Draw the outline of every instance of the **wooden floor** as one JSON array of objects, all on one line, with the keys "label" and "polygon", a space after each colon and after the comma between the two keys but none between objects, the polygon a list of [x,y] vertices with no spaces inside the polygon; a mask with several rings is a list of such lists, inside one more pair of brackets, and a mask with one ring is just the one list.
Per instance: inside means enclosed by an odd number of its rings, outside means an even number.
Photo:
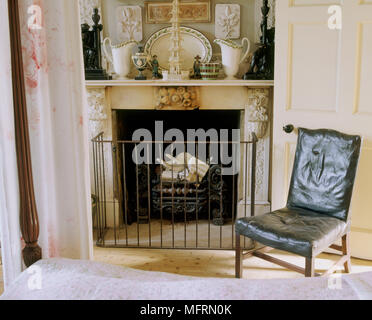
[{"label": "wooden floor", "polygon": [[[106,230],[104,238],[106,246],[115,245],[139,247],[178,248],[178,249],[189,248],[205,248],[216,249],[221,248],[226,249],[230,249],[234,247],[235,237],[235,231],[234,226],[231,222],[227,222],[222,226],[216,226],[204,220],[199,220],[197,224],[195,221],[189,221],[186,225],[182,222],[174,223],[164,220],[161,224],[160,220],[155,220],[148,224],[139,224],[135,223],[115,229],[111,228]],[[247,248],[251,242],[246,241]],[[95,231],[94,236],[97,236]]]},{"label": "wooden floor", "polygon": [[[234,263],[235,265],[235,255],[233,251],[214,251],[192,250],[177,250],[135,249],[120,249],[102,248],[94,247],[94,260],[143,270],[166,272],[185,275],[207,277],[233,278],[235,274]],[[281,267],[254,257],[244,260],[244,268],[243,277],[247,279],[264,279],[287,278],[296,278],[303,277],[302,275],[285,269]],[[337,260],[337,256],[330,254],[320,254],[316,261],[316,271],[321,272],[326,271]],[[283,259],[300,266],[304,266],[304,258],[279,251],[273,251],[269,253],[278,258]],[[357,259],[352,259],[352,272],[355,273],[359,272],[372,271],[372,261],[368,261]]]},{"label": "wooden floor", "polygon": [[[178,250],[134,249],[114,249],[94,247],[94,260],[107,263],[143,270],[166,272],[185,275],[205,277],[234,278],[234,252],[230,251]],[[301,275],[257,258],[253,257],[244,261],[244,269],[243,278],[248,279],[298,278],[303,276]],[[316,261],[316,270],[319,272],[326,271],[338,257],[330,254],[321,254]],[[352,258],[352,273],[372,271],[372,261],[361,260]],[[278,258],[284,259],[292,263],[303,266],[304,262],[303,258],[282,252],[278,251],[272,251],[273,255]],[[0,295],[3,291],[2,265],[0,265]]]}]

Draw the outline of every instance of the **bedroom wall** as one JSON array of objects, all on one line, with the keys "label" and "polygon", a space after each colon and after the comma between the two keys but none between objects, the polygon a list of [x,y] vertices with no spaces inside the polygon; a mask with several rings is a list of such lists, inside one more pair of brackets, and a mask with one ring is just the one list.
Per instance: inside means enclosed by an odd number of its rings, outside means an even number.
[{"label": "bedroom wall", "polygon": [[[212,44],[214,54],[220,53],[220,47],[212,43],[215,38],[215,5],[220,3],[225,4],[231,3],[234,4],[240,4],[241,8],[241,38],[246,37],[251,41],[252,45],[258,41],[259,41],[260,31],[259,25],[260,25],[262,15],[260,9],[262,2],[261,0],[211,0],[212,19],[210,23],[186,23],[182,25],[196,29],[205,35]],[[165,27],[169,27],[169,24],[146,24],[145,21],[144,0],[101,0],[102,15],[102,19],[104,23],[104,37],[109,36],[115,44],[119,42],[117,36],[115,16],[115,11],[118,6],[127,5],[138,5],[142,7],[143,27],[143,39],[142,43],[145,43],[153,33]],[[269,25],[273,24],[275,20],[274,18],[273,9],[269,18]],[[275,0],[270,1],[272,7],[275,8]]]},{"label": "bedroom wall", "polygon": [[[241,38],[235,41],[240,42],[242,37],[247,37],[251,42],[251,47],[250,52],[253,53],[257,48],[255,43],[258,43],[261,35],[260,24],[262,20],[262,16],[261,9],[263,0],[211,0],[211,14],[212,18],[210,23],[197,23],[185,24],[203,33],[208,38],[212,45],[214,57],[213,60],[220,60],[220,47],[212,43],[215,38],[214,27],[215,29],[215,5],[219,3],[235,3],[241,5]],[[114,44],[119,43],[116,28],[115,11],[118,6],[127,5],[138,5],[142,7],[143,29],[143,38],[142,43],[144,44],[153,33],[169,25],[165,24],[146,24],[145,19],[144,4],[145,0],[79,0],[80,8],[81,23],[93,24],[92,19],[92,8],[98,7],[101,17],[101,22],[104,27],[102,36],[102,40],[108,36],[112,39]],[[269,28],[275,26],[275,14],[276,0],[269,0],[268,2],[271,9],[268,18],[268,24]],[[111,64],[107,63],[105,55],[103,53],[103,66],[110,74],[113,70]],[[241,66],[239,74],[245,73],[249,67],[249,58]],[[134,67],[130,75],[133,76],[136,71]]]},{"label": "bedroom wall", "polygon": [[[214,37],[214,9],[216,3],[237,3],[241,4],[241,33],[242,37],[247,37],[252,41],[254,40],[255,30],[255,0],[211,0],[212,14],[212,23],[182,23],[183,26],[187,26],[196,29],[204,34],[212,44],[214,52],[219,52],[219,47],[213,43]],[[142,14],[143,20],[145,23],[144,1],[126,0],[102,0],[102,15],[105,22],[105,29],[104,34],[111,37],[114,43],[118,43],[116,28],[116,20],[109,17],[115,17],[115,11],[118,6],[127,5],[138,5],[142,7]],[[143,30],[144,42],[146,42],[153,33],[165,27],[169,27],[169,24],[149,24],[143,23]]]}]

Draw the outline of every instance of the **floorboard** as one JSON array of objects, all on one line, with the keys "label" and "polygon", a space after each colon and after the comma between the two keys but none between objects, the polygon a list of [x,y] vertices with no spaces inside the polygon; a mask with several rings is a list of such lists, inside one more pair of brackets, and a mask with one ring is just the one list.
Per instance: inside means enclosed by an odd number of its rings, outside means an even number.
[{"label": "floorboard", "polygon": [[[94,260],[98,261],[142,270],[166,272],[177,274],[203,277],[234,278],[235,273],[234,266],[234,251],[228,251],[197,250],[137,249],[122,249],[102,248],[94,246]],[[243,278],[248,279],[266,279],[289,278],[298,278],[303,275],[287,270],[281,267],[255,257],[247,258],[243,263]],[[316,261],[316,271],[321,273],[334,264],[338,257],[331,254],[321,254]],[[286,260],[291,263],[303,266],[305,262],[303,258],[283,252],[274,250],[269,253],[277,258]],[[352,273],[372,271],[372,261],[363,260],[352,258]],[[3,291],[2,265],[0,265],[0,295]]]}]

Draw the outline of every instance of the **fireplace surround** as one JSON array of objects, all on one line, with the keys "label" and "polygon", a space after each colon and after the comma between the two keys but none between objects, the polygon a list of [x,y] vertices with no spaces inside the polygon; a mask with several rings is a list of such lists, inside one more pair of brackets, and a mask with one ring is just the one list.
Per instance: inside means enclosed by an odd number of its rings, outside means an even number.
[{"label": "fireplace surround", "polygon": [[[90,134],[92,138],[102,132],[101,140],[111,142],[103,147],[102,154],[105,164],[103,170],[105,178],[105,196],[100,198],[105,200],[105,231],[101,231],[107,236],[98,245],[133,247],[172,247],[187,248],[234,249],[233,228],[234,220],[252,212],[258,214],[270,211],[270,192],[269,188],[271,129],[273,81],[250,81],[230,80],[166,82],[162,81],[114,81],[86,81],[87,88],[89,111]],[[204,207],[209,201],[209,180],[199,181],[198,188],[186,188],[178,181],[159,181],[159,166],[150,166],[149,173],[147,166],[127,168],[127,174],[143,173],[143,190],[148,191],[147,181],[151,181],[151,227],[148,215],[148,200],[146,196],[139,199],[141,210],[132,210],[132,216],[122,217],[119,213],[125,209],[115,178],[115,171],[119,172],[124,161],[113,161],[113,151],[118,143],[125,141],[131,142],[136,128],[148,129],[152,133],[151,137],[155,138],[155,121],[163,121],[163,133],[172,128],[178,128],[187,135],[187,129],[240,129],[239,142],[251,141],[251,132],[255,132],[259,139],[256,146],[256,189],[254,193],[255,207],[251,209],[250,179],[252,152],[251,147],[244,149],[240,158],[242,165],[239,175],[235,176],[234,191],[236,199],[232,199],[232,178],[224,184],[225,194],[230,195],[230,199],[226,199],[217,193],[214,210],[210,211]],[[159,106],[159,92],[191,92],[196,92],[195,100],[197,107],[172,103]],[[190,193],[189,213],[185,220],[184,207],[185,193]],[[221,204],[230,208],[232,203],[236,204],[235,213],[231,209],[221,215]],[[218,164],[210,167],[212,174],[221,169]],[[138,202],[134,192],[131,197],[134,209]],[[212,238],[203,239],[202,232],[212,234]],[[94,177],[92,164],[92,194],[94,194]],[[177,200],[179,204],[179,216],[171,214],[177,211]],[[205,225],[197,224],[197,220],[204,221]],[[120,189],[123,195],[124,182]],[[132,187],[138,183],[133,179]],[[119,240],[120,229],[123,232]],[[149,234],[154,238],[150,241]],[[159,237],[157,242],[155,234]]]}]

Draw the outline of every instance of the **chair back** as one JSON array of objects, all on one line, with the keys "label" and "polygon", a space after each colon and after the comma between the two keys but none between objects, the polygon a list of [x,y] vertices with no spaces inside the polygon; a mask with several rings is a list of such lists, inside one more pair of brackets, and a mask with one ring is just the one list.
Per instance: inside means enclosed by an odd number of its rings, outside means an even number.
[{"label": "chair back", "polygon": [[287,204],[288,208],[300,208],[324,214],[346,221],[348,217],[354,182],[357,169],[361,146],[361,137],[343,134],[337,131],[325,129],[313,130],[299,128],[297,145]]}]

